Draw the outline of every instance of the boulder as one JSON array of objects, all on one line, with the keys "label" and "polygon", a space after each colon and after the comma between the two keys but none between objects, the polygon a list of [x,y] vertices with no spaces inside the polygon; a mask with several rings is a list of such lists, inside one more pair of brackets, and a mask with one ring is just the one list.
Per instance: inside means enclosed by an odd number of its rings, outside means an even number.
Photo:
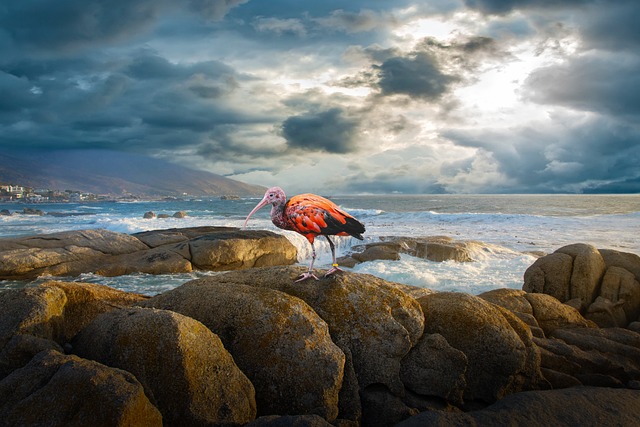
[{"label": "boulder", "polygon": [[31,335],[46,339],[54,340],[59,338],[64,310],[67,299],[65,292],[59,288],[51,287],[39,287],[35,288],[11,289],[0,292],[0,349],[4,348],[11,339],[17,334]]},{"label": "boulder", "polygon": [[396,237],[388,236],[380,238],[382,241],[354,247],[358,252],[353,253],[349,256],[341,258],[341,263],[351,267],[357,263],[376,260],[400,260],[400,254],[405,254],[438,262],[446,261],[467,262],[473,261],[473,254],[489,249],[483,243],[472,241],[456,241],[450,237],[442,236],[420,237]]},{"label": "boulder", "polygon": [[0,381],[14,371],[24,366],[37,354],[45,350],[53,350],[63,354],[63,347],[51,340],[27,334],[15,334],[0,351]]},{"label": "boulder", "polygon": [[253,386],[236,365],[218,337],[198,321],[174,312],[134,307],[111,311],[100,316],[79,333],[73,342],[73,350],[79,356],[97,361],[108,366],[119,368],[134,374],[143,386],[149,399],[162,413],[164,425],[196,426],[214,424],[243,424],[255,419],[256,407]]},{"label": "boulder", "polygon": [[100,314],[114,309],[119,306],[126,306],[148,298],[141,295],[123,292],[104,286],[86,283],[73,282],[69,283],[51,281],[34,288],[13,289],[0,292],[0,349],[16,334],[28,334],[55,341],[62,345],[66,343],[80,330]]},{"label": "boulder", "polygon": [[[43,275],[66,275],[74,270],[69,264],[73,265],[85,263],[90,260],[95,264],[100,264],[108,256],[128,254],[149,248],[133,236],[100,229],[64,232],[32,237],[25,237],[13,239],[0,239],[0,278],[31,278]],[[87,268],[84,272],[94,271]]]},{"label": "boulder", "polygon": [[508,310],[529,326],[534,336],[544,336],[544,333],[540,327],[537,320],[534,315],[532,304],[527,299],[527,293],[520,290],[504,288],[500,288],[485,292],[477,296],[485,300],[502,307]]},{"label": "boulder", "polygon": [[156,214],[152,211],[148,211],[143,214],[143,218],[146,219],[151,219],[156,218]]},{"label": "boulder", "polygon": [[525,272],[523,290],[532,294],[547,294],[583,313],[586,318],[602,327],[624,327],[637,320],[640,315],[640,257],[634,254],[605,249],[597,249],[587,244],[573,244],[559,249],[553,253],[538,259]]},{"label": "boulder", "polygon": [[187,273],[195,269],[213,270],[218,271],[271,265],[292,264],[297,261],[297,250],[286,237],[266,231],[241,231],[235,228],[223,227],[192,227],[194,228],[159,230],[129,235],[101,230],[82,230],[32,237],[9,239],[0,239],[0,279],[31,279],[42,275],[61,276],[75,276],[89,272],[105,276],[113,276],[137,273],[160,274]]},{"label": "boulder", "polygon": [[397,288],[394,284],[370,275],[346,273],[338,274],[317,281],[294,282],[304,268],[273,267],[232,272],[201,280],[205,281],[246,284],[255,287],[275,289],[297,297],[309,304],[322,319],[327,322],[333,341],[343,349],[348,349],[353,358],[353,365],[360,390],[372,384],[383,384],[394,394],[401,397],[404,387],[399,376],[401,360],[417,342],[422,335],[424,318],[422,311],[416,300]]},{"label": "boulder", "polygon": [[26,364],[35,354],[45,349],[60,350],[83,328],[100,314],[148,298],[141,295],[123,292],[104,286],[85,283],[68,283],[51,281],[34,288],[12,289],[0,292],[0,377],[5,376],[12,371]]},{"label": "boulder", "polygon": [[[370,275],[344,273],[314,282],[293,283],[304,269],[275,267],[226,273],[214,279],[231,283],[245,283],[250,285],[281,290],[304,300],[328,323],[333,341],[342,348],[347,358],[344,383],[340,395],[340,418],[356,421],[362,419],[362,424],[371,424],[375,420],[376,425],[390,425],[400,420],[398,416],[409,416],[413,410],[401,401],[405,393],[404,386],[399,376],[400,362],[421,336],[423,327],[423,316],[418,303],[404,292],[415,288],[385,281]],[[419,293],[423,295],[432,292],[423,288]],[[381,413],[380,408],[393,408]]]},{"label": "boulder", "polygon": [[587,319],[592,321],[600,327],[604,328],[617,327],[625,327],[628,323],[623,307],[625,301],[612,302],[611,300],[599,296],[587,309],[584,317]]},{"label": "boulder", "polygon": [[175,218],[186,218],[188,215],[186,211],[180,211],[176,212],[172,215],[174,219]]},{"label": "boulder", "polygon": [[297,249],[283,236],[267,231],[241,231],[235,230],[226,232],[209,233],[193,239],[189,243],[192,264],[199,269],[217,271],[223,271],[277,265],[287,265],[297,262]]},{"label": "boulder", "polygon": [[330,421],[336,419],[338,412],[338,397],[343,382],[345,355],[331,340],[327,325],[304,301],[277,290],[258,288],[237,283],[220,283],[213,277],[189,282],[173,290],[145,301],[142,306],[172,310],[198,320],[219,336],[238,365],[255,386],[258,415],[287,414],[317,414]]},{"label": "boulder", "polygon": [[598,326],[594,323],[584,318],[578,310],[566,304],[563,304],[553,297],[545,294],[537,293],[524,294],[524,298],[528,301],[532,308],[534,316],[538,324],[545,334],[551,334],[555,329],[571,327],[581,327],[594,328]]},{"label": "boulder", "polygon": [[530,427],[567,426],[598,426],[613,425],[630,427],[640,425],[640,413],[636,410],[640,405],[640,392],[633,390],[585,387],[574,387],[569,389],[557,390],[529,391],[510,395],[483,410],[465,413],[457,413],[438,411],[423,412],[400,423],[397,427],[439,426],[443,427],[492,426],[512,426],[521,425]]},{"label": "boulder", "polygon": [[[572,378],[585,385],[631,387],[635,382],[640,380],[640,334],[626,329],[616,328],[574,328],[564,329],[560,328],[553,331],[550,338],[534,338],[535,343],[541,350],[541,361],[542,367]],[[555,388],[566,386],[567,382],[565,378],[560,378],[560,384],[554,382],[558,378],[546,377]]]},{"label": "boulder", "polygon": [[452,347],[442,335],[437,334],[424,334],[418,342],[402,360],[401,365],[401,378],[406,388],[419,395],[431,397],[439,397],[454,404],[461,405],[463,401],[463,393],[466,387],[465,375],[468,363],[467,357],[463,352]]},{"label": "boulder", "polygon": [[571,268],[572,269],[573,258],[567,254],[556,252],[537,259],[525,272],[523,290],[530,293],[543,293],[551,296],[562,302],[571,299],[570,294]]},{"label": "boulder", "polygon": [[54,338],[58,343],[63,345],[68,342],[81,330],[90,323],[99,315],[118,308],[127,307],[141,301],[147,300],[148,296],[134,293],[121,291],[107,286],[88,283],[74,282],[48,281],[39,286],[46,289],[50,288],[63,290],[66,299],[61,317],[58,333]]},{"label": "boulder", "polygon": [[544,381],[540,369],[540,357],[537,347],[533,344],[531,334],[527,326],[505,310],[480,298],[462,293],[442,292],[425,296],[418,299],[425,314],[425,333],[442,335],[452,347],[464,353],[468,362],[465,378],[467,386],[464,391],[465,400],[491,403],[511,393],[538,388]]},{"label": "boulder", "polygon": [[564,253],[571,256],[573,260],[571,279],[570,294],[571,298],[578,298],[582,300],[584,306],[589,305],[598,296],[600,282],[604,274],[606,267],[604,260],[598,250],[593,246],[579,243],[559,248],[557,252]]},{"label": "boulder", "polygon": [[372,244],[366,245],[364,251],[351,254],[351,258],[355,259],[358,262],[364,262],[376,260],[400,260],[400,245],[387,243],[376,243]]},{"label": "boulder", "polygon": [[168,214],[162,213],[164,214],[158,214],[157,217],[159,219],[165,219],[170,218],[169,214]]},{"label": "boulder", "polygon": [[274,415],[262,416],[244,426],[247,427],[332,427],[332,425],[323,418],[317,415],[286,415],[284,416]]},{"label": "boulder", "polygon": [[613,265],[610,265],[607,269],[603,278],[599,296],[614,303],[620,303],[619,305],[624,314],[624,324],[618,324],[615,326],[625,326],[629,323],[638,319],[640,315],[640,284],[635,275],[625,268]]},{"label": "boulder", "polygon": [[102,365],[96,362],[84,360],[72,355],[64,355],[51,350],[41,352],[25,366],[15,371],[0,382],[0,424],[10,426],[32,426],[41,425],[66,427],[73,426],[163,426],[162,417],[158,410],[153,406],[145,395],[143,388],[133,375],[127,372]]},{"label": "boulder", "polygon": [[608,268],[613,266],[623,268],[634,275],[636,280],[640,282],[640,258],[637,254],[624,252],[608,249],[600,249],[599,251]]}]

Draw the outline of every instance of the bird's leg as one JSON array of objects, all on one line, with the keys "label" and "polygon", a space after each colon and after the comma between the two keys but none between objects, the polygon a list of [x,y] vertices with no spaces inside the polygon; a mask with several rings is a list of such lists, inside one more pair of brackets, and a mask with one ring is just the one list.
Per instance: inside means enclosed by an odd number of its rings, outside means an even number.
[{"label": "bird's leg", "polygon": [[313,242],[309,242],[311,243],[312,251],[312,257],[308,272],[304,273],[300,276],[296,282],[299,282],[312,278],[316,280],[320,280],[313,274],[313,267],[316,257],[316,253],[315,248]]},{"label": "bird's leg", "polygon": [[330,276],[331,275],[337,272],[342,272],[343,270],[338,267],[338,264],[336,260],[335,247],[334,243],[332,241],[329,237],[329,236],[325,235],[326,239],[328,240],[329,244],[332,254],[332,269],[328,270],[324,277]]}]

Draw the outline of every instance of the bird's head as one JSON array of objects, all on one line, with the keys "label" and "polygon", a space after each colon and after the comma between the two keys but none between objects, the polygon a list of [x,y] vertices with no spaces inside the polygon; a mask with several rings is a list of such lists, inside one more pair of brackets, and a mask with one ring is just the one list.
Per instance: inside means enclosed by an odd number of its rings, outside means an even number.
[{"label": "bird's head", "polygon": [[268,204],[274,204],[272,205],[283,204],[286,202],[286,197],[284,191],[279,187],[270,187],[265,193],[263,198],[254,208],[249,214],[246,218],[244,224],[243,228],[246,228],[247,223],[250,217],[257,211],[261,208]]}]

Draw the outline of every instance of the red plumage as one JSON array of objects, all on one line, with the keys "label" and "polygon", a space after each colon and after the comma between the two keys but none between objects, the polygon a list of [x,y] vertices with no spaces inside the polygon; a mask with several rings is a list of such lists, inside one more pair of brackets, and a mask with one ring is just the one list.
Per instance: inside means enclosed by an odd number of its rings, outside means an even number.
[{"label": "red plumage", "polygon": [[312,194],[302,194],[293,197],[286,202],[284,209],[284,215],[289,225],[288,229],[295,231],[303,235],[312,243],[317,235],[333,235],[346,236],[350,235],[362,240],[361,234],[365,231],[364,226],[352,216],[340,209],[336,204],[325,198]]}]

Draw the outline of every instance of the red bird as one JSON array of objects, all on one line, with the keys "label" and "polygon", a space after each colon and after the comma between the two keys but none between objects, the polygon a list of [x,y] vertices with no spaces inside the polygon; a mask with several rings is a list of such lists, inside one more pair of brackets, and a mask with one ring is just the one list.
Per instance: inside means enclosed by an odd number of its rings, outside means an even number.
[{"label": "red bird", "polygon": [[326,198],[312,194],[303,194],[295,196],[287,201],[284,191],[278,187],[272,187],[267,190],[263,198],[247,217],[244,224],[245,228],[249,219],[254,213],[267,204],[272,204],[271,217],[273,224],[282,229],[291,230],[303,235],[310,242],[312,249],[312,258],[309,270],[298,278],[297,282],[312,278],[319,280],[313,273],[313,266],[316,256],[314,245],[315,236],[322,235],[328,240],[333,259],[332,268],[325,274],[325,278],[337,271],[342,271],[336,261],[335,246],[329,235],[350,236],[363,240],[361,233],[365,232],[364,225]]}]

